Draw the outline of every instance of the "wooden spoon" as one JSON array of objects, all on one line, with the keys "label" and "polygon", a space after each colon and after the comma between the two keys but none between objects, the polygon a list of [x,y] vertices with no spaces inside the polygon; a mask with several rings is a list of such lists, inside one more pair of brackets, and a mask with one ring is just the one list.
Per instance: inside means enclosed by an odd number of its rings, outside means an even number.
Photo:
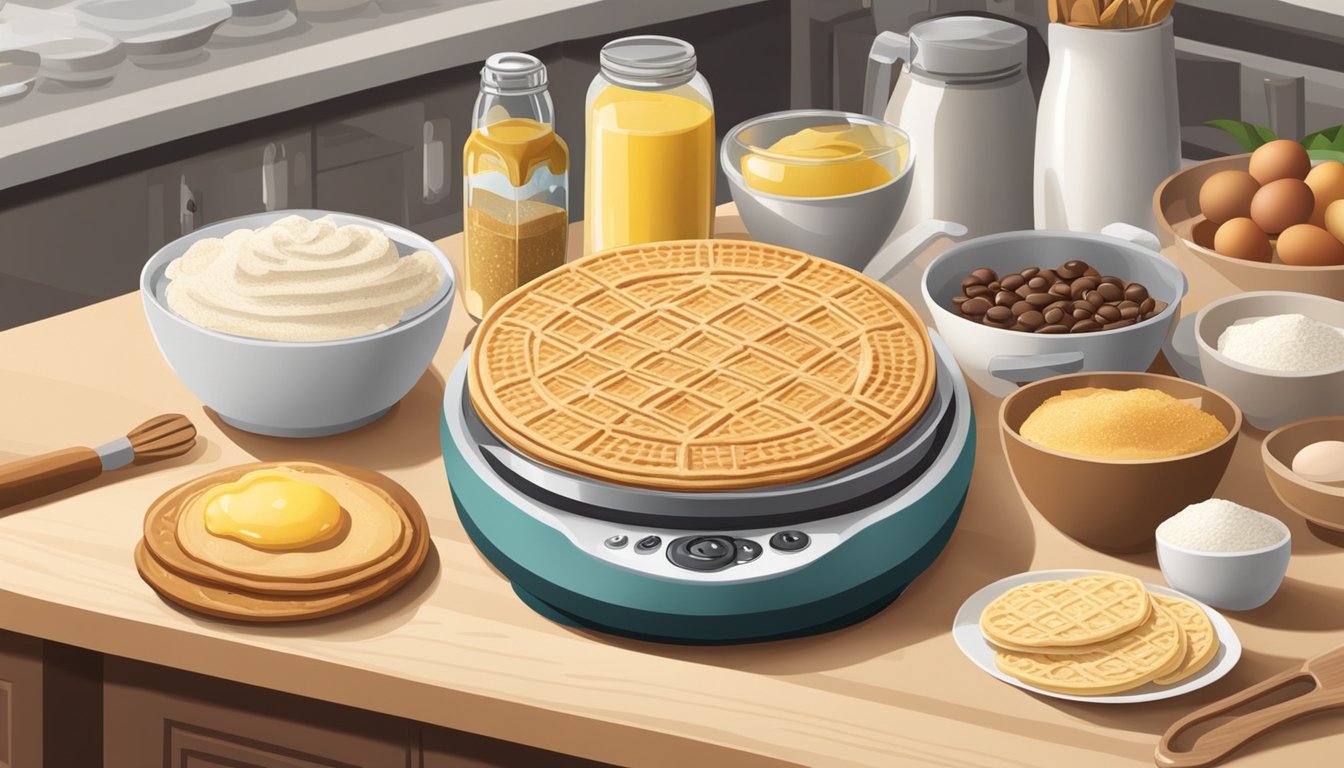
[{"label": "wooden spoon", "polygon": [[[1156,750],[1155,763],[1164,768],[1194,768],[1211,765],[1223,759],[1246,743],[1283,723],[1325,710],[1344,707],[1344,645],[1304,662],[1300,668],[1289,670],[1200,709],[1173,724],[1162,737]],[[1177,751],[1173,745],[1182,733],[1195,726],[1224,715],[1257,699],[1301,681],[1310,681],[1315,685],[1310,691],[1285,701],[1234,718],[1198,736],[1187,750]]]},{"label": "wooden spoon", "polygon": [[74,447],[16,461],[0,466],[0,509],[47,495],[92,480],[106,471],[117,469],[130,464],[141,465],[184,454],[195,445],[196,428],[185,416],[178,414],[164,414],[142,423],[124,437],[96,448]]}]

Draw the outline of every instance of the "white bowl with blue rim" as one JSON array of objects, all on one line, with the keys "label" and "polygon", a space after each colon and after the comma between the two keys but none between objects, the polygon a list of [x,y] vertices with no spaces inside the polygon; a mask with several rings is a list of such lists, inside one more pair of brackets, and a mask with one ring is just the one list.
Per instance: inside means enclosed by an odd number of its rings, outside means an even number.
[{"label": "white bowl with blue rim", "polygon": [[[1063,231],[1015,231],[975,238],[953,246],[932,261],[922,276],[922,295],[936,327],[968,378],[996,397],[1004,397],[1023,384],[1063,374],[1085,371],[1147,371],[1170,334],[1189,286],[1183,272],[1160,253],[1158,240],[1149,232],[1129,225],[1112,223],[1099,234]],[[964,317],[956,310],[952,299],[961,294],[961,281],[976,269],[986,267],[1004,275],[1032,267],[1053,269],[1070,260],[1081,260],[1104,274],[1145,286],[1151,297],[1168,305],[1153,318],[1122,328],[1075,334],[1039,334],[993,327]]]}]

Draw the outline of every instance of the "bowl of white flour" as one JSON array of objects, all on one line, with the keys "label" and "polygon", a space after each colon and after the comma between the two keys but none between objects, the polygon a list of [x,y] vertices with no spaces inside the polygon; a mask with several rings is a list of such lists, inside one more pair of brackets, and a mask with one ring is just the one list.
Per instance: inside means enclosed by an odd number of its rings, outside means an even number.
[{"label": "bowl of white flour", "polygon": [[1291,553],[1291,536],[1288,527],[1276,518],[1229,501],[1214,498],[1191,505],[1159,524],[1156,530],[1157,556],[1165,579],[1170,586],[1215,607],[1231,610],[1249,610],[1267,603],[1277,591],[1285,576]]},{"label": "bowl of white flour", "polygon": [[1259,291],[1229,297],[1207,304],[1195,318],[1195,333],[1200,366],[1205,384],[1226,394],[1242,409],[1246,422],[1255,428],[1268,431],[1304,418],[1344,413],[1344,302],[1326,297],[1282,291]]}]

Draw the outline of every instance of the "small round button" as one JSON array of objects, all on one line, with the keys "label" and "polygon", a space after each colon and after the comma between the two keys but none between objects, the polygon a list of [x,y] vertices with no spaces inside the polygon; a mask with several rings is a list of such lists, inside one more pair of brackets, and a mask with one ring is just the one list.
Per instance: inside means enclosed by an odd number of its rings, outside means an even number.
[{"label": "small round button", "polygon": [[801,550],[808,546],[811,540],[805,532],[794,530],[789,530],[776,533],[771,537],[769,544],[772,548],[785,552],[792,552]]},{"label": "small round button", "polygon": [[729,545],[721,540],[710,538],[706,538],[696,541],[688,546],[688,551],[694,556],[709,559],[713,559],[721,557],[729,551]]},{"label": "small round button", "polygon": [[628,542],[628,537],[624,535],[613,535],[604,541],[605,546],[610,549],[620,549],[625,547]]},{"label": "small round button", "polygon": [[760,545],[754,541],[743,539],[736,539],[734,542],[736,550],[736,562],[740,564],[752,561],[761,555],[762,549]]},{"label": "small round button", "polygon": [[661,544],[661,537],[654,535],[650,535],[639,540],[635,545],[637,550],[642,553],[649,553],[658,549]]}]

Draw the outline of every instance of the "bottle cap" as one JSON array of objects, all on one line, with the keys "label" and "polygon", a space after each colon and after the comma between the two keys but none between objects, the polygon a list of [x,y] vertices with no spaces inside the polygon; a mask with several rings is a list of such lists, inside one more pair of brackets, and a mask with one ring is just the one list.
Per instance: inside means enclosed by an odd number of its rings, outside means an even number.
[{"label": "bottle cap", "polygon": [[529,54],[516,52],[506,52],[490,55],[481,71],[481,89],[487,92],[498,95],[524,95],[546,90],[547,80],[546,66],[537,58]]},{"label": "bottle cap", "polygon": [[604,76],[617,84],[634,88],[669,87],[689,82],[696,73],[696,55],[693,46],[684,41],[664,36],[645,35],[622,38],[608,43],[600,51],[600,63]]}]

